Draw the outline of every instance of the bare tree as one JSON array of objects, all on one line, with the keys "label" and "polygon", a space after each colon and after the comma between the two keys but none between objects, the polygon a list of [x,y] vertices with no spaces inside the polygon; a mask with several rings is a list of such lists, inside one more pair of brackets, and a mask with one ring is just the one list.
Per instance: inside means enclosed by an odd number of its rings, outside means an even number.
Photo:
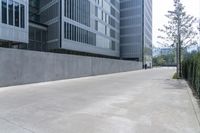
[{"label": "bare tree", "polygon": [[196,18],[186,13],[184,8],[185,8],[181,2],[181,0],[174,0],[174,10],[172,11],[168,11],[167,15],[165,15],[168,19],[168,23],[165,25],[163,25],[163,28],[158,30],[162,33],[163,33],[163,36],[159,36],[157,37],[163,41],[161,43],[165,45],[166,46],[176,47],[176,51],[177,69],[177,76],[180,78],[182,76],[181,71],[181,58],[182,56],[181,51],[189,46],[198,44],[195,38],[196,38],[197,33],[194,25],[196,22]]}]

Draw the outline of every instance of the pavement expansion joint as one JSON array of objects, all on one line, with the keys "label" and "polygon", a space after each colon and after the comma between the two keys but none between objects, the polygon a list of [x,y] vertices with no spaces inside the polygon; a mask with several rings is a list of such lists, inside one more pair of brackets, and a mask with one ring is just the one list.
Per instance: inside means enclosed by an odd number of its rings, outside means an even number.
[{"label": "pavement expansion joint", "polygon": [[15,123],[10,121],[10,120],[0,117],[1,120],[5,121],[10,124],[22,129],[27,131],[31,133],[35,133],[35,132],[29,129],[19,125]]}]

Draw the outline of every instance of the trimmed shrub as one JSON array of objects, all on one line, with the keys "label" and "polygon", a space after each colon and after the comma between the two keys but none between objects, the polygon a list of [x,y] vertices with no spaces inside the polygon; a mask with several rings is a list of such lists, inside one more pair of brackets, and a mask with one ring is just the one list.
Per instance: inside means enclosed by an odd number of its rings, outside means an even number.
[{"label": "trimmed shrub", "polygon": [[194,54],[187,57],[182,63],[182,70],[183,76],[192,86],[195,90],[198,96],[200,97],[200,53],[196,54]]}]

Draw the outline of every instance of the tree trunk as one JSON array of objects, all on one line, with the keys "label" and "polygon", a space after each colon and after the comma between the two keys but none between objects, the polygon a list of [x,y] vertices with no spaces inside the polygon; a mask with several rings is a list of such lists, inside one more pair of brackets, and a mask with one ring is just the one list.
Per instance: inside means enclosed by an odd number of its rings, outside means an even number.
[{"label": "tree trunk", "polygon": [[180,9],[177,16],[178,16],[178,32],[177,30],[178,34],[177,51],[177,77],[180,78],[181,78],[181,39],[180,26],[181,26],[180,22],[181,24],[180,20],[181,22],[180,17]]},{"label": "tree trunk", "polygon": [[179,78],[182,78],[182,62],[181,57],[182,59],[182,53],[181,48],[182,44],[181,46],[182,43],[180,41],[179,46]]},{"label": "tree trunk", "polygon": [[179,43],[177,41],[176,48],[176,56],[177,70],[177,78],[180,78],[180,63],[179,60],[180,62],[179,58],[180,60],[179,55]]}]

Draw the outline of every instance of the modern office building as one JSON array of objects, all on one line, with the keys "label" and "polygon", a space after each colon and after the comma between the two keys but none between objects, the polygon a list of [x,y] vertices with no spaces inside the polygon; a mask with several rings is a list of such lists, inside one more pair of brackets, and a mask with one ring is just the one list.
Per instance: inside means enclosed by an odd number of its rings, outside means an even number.
[{"label": "modern office building", "polygon": [[134,60],[141,61],[149,66],[152,66],[152,0],[120,0],[120,40],[121,58],[129,60]]},{"label": "modern office building", "polygon": [[16,43],[20,47],[24,43],[28,43],[27,48],[32,50],[47,51],[54,49],[64,49],[70,52],[81,53],[89,53],[95,55],[99,55],[119,58],[119,17],[119,0],[28,0],[0,0],[1,4],[1,12],[0,35],[1,43],[5,44],[5,42],[12,46]]},{"label": "modern office building", "polygon": [[[88,53],[96,55],[103,55],[113,57],[119,57],[119,0],[30,0],[30,45],[33,49],[37,47],[43,50],[42,46],[48,50],[61,48],[70,51],[68,52],[83,53]],[[38,39],[37,40],[38,32],[41,34],[40,39],[43,38],[44,42],[40,42],[40,44],[36,46]]]},{"label": "modern office building", "polygon": [[[120,58],[120,50],[122,59],[145,61],[151,61],[152,50],[151,37],[152,12],[151,11],[151,0],[76,0],[0,0],[1,13],[0,14],[0,46],[20,48],[24,48],[32,50],[44,51],[48,51],[60,49],[64,49],[68,53],[96,56]],[[120,15],[120,9],[121,11],[121,18]],[[121,38],[121,44],[119,43]],[[120,26],[120,21],[121,23],[121,29]]]}]

